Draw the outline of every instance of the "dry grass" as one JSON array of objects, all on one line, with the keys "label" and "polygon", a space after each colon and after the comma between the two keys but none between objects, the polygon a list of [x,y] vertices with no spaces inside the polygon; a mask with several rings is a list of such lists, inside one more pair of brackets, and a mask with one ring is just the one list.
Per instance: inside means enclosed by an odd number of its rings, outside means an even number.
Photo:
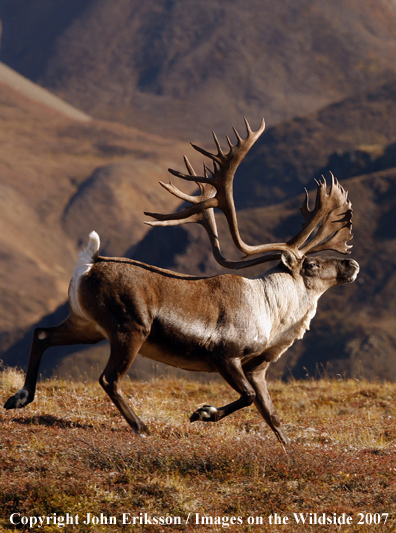
[{"label": "dry grass", "polygon": [[[0,478],[1,509],[0,530],[14,530],[8,519],[13,512],[25,516],[50,516],[79,515],[81,521],[87,513],[117,518],[117,524],[68,526],[64,530],[108,532],[127,530],[203,532],[230,531],[336,531],[339,527],[332,525],[297,525],[292,513],[345,514],[353,517],[353,524],[340,526],[341,531],[396,531],[396,384],[353,381],[311,381],[271,384],[271,394],[293,443],[286,454],[253,408],[243,410],[216,424],[188,423],[188,415],[205,402],[221,405],[236,396],[226,385],[215,383],[205,384],[168,378],[146,383],[126,381],[123,388],[134,408],[151,429],[152,436],[145,439],[136,438],[97,384],[50,381],[40,384],[35,402],[21,411],[1,411]],[[137,516],[144,512],[151,518],[181,516],[182,525],[122,525],[122,512]],[[1,394],[3,401],[21,385],[22,376],[14,371],[3,371],[1,378]],[[358,525],[359,512],[374,518],[374,513],[389,513],[387,523],[379,525]],[[275,513],[289,519],[286,525],[269,525],[269,517]],[[37,530],[49,532],[63,530],[54,523]],[[264,525],[248,525],[249,517],[262,518]],[[214,524],[196,524],[196,512],[202,518]],[[244,523],[230,526],[232,516]]]}]

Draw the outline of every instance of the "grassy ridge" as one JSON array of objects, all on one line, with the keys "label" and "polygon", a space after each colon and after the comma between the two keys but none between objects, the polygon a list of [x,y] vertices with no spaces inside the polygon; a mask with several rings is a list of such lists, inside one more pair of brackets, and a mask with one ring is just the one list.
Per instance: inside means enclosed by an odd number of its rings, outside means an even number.
[{"label": "grassy ridge", "polygon": [[[296,525],[293,513],[346,514],[353,517],[353,524],[341,526],[340,531],[396,531],[396,384],[353,381],[309,381],[271,384],[271,394],[293,443],[286,453],[254,409],[245,409],[216,424],[188,423],[188,415],[205,402],[221,406],[236,396],[226,385],[215,383],[204,384],[168,378],[146,383],[125,381],[123,389],[137,413],[150,427],[152,435],[145,439],[135,438],[125,422],[97,384],[50,381],[40,384],[35,402],[23,410],[0,413],[0,531],[24,530],[23,526],[12,526],[8,519],[13,512],[25,516],[50,516],[79,515],[79,526],[62,528],[53,523],[35,531],[90,531],[94,532],[139,531],[183,531],[187,532],[240,531],[336,531],[335,525]],[[122,513],[129,513],[128,520],[145,512],[149,517],[181,517],[182,525],[122,525]],[[0,377],[2,402],[21,386],[22,375],[14,371],[4,371]],[[117,518],[117,525],[80,524],[87,513]],[[374,520],[374,513],[389,513],[386,524],[374,525],[358,525],[359,513],[363,513],[364,520]],[[269,525],[269,517],[275,513],[289,519],[286,525]],[[248,524],[253,520],[263,520],[263,525]],[[243,524],[229,524],[232,517]]]}]

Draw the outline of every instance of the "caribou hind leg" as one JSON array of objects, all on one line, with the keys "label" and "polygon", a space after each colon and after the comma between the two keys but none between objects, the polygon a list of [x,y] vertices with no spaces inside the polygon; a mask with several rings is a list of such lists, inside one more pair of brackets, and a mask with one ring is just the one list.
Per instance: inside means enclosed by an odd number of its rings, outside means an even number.
[{"label": "caribou hind leg", "polygon": [[7,409],[21,408],[32,402],[34,398],[40,363],[43,353],[49,348],[55,346],[81,344],[94,344],[104,339],[104,335],[92,327],[89,327],[78,318],[71,314],[66,320],[57,326],[44,328],[38,328],[34,330],[33,338],[25,381],[23,388],[7,400],[4,406]]}]

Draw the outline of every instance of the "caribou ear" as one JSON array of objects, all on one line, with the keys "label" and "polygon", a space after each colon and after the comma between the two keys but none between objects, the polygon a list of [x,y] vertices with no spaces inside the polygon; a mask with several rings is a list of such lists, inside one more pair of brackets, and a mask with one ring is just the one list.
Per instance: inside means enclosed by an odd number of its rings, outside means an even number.
[{"label": "caribou ear", "polygon": [[296,269],[299,267],[300,263],[299,259],[291,252],[289,251],[283,251],[281,255],[281,261],[286,268],[292,273],[295,273]]}]

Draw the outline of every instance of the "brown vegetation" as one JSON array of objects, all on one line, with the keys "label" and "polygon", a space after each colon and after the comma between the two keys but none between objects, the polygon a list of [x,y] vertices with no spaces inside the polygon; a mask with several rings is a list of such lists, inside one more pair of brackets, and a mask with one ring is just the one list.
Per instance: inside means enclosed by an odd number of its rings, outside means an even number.
[{"label": "brown vegetation", "polygon": [[[395,410],[396,388],[394,384],[354,380],[344,381],[335,380],[276,382],[270,383],[271,393],[293,443],[287,451],[283,450],[254,408],[245,409],[217,424],[188,423],[188,415],[204,402],[218,404],[234,398],[235,394],[226,386],[215,382],[204,384],[167,378],[145,383],[125,381],[123,388],[129,400],[151,429],[152,435],[145,439],[135,437],[98,385],[90,383],[69,383],[62,381],[47,381],[40,384],[35,402],[21,411],[1,412],[0,479],[1,526],[3,531],[14,530],[8,519],[13,512],[28,516],[80,515],[81,520],[87,513],[117,517],[117,525],[79,526],[78,531],[115,532],[132,527],[121,525],[121,514],[157,516],[181,516],[182,526],[147,526],[134,529],[153,532],[180,531],[198,532],[209,531],[334,531],[336,526],[297,526],[292,513],[343,514],[353,517],[353,524],[340,527],[343,532],[396,531],[396,451]],[[4,371],[0,379],[1,395],[4,400],[21,385],[22,376],[14,371]],[[195,523],[196,514],[214,520],[241,517],[243,524],[227,528],[215,523],[211,526]],[[382,525],[358,525],[359,513],[369,520],[377,512],[382,518]],[[289,524],[280,526],[268,525],[270,515],[289,516]],[[248,525],[248,517],[262,517],[264,525]],[[60,531],[59,526],[46,526],[45,532]],[[388,513],[386,526],[382,513]],[[185,523],[190,512],[190,523]]]}]

